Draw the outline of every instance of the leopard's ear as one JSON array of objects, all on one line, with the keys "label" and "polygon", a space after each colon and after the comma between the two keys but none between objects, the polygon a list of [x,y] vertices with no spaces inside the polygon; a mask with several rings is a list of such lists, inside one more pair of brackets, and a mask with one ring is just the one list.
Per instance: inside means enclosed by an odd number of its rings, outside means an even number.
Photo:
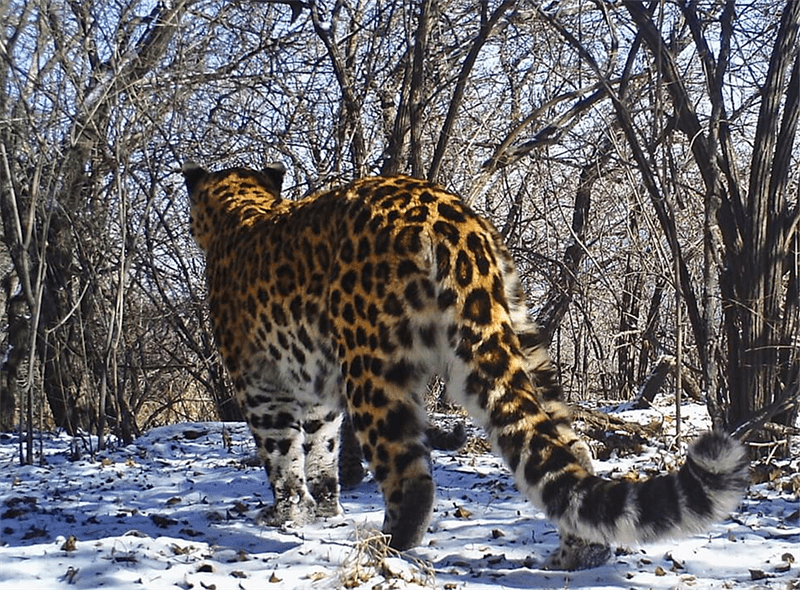
[{"label": "leopard's ear", "polygon": [[188,191],[192,193],[194,189],[201,179],[207,175],[207,171],[192,161],[188,161],[181,166],[181,171],[184,177]]},{"label": "leopard's ear", "polygon": [[284,176],[287,170],[283,164],[279,162],[273,162],[266,165],[262,171],[272,182],[275,186],[278,196],[280,193]]}]

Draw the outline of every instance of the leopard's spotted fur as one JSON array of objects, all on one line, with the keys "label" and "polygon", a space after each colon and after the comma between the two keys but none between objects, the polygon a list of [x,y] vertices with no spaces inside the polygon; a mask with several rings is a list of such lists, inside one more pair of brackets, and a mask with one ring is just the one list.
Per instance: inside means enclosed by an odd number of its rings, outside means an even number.
[{"label": "leopard's spotted fur", "polygon": [[341,409],[344,405],[386,503],[384,526],[395,548],[406,549],[421,542],[435,501],[422,392],[429,377],[436,373],[447,379],[449,396],[462,404],[483,428],[515,477],[519,489],[557,523],[565,540],[556,565],[583,565],[572,548],[592,542],[643,541],[702,528],[734,507],[745,485],[747,469],[743,448],[723,434],[705,434],[691,448],[681,471],[642,482],[609,481],[593,475],[587,449],[573,432],[552,362],[526,310],[525,299],[514,264],[497,231],[457,197],[428,182],[402,176],[368,178],[294,202],[279,198],[284,169],[278,165],[263,171],[235,168],[211,173],[191,164],[183,167],[191,203],[191,232],[206,254],[210,310],[221,353],[231,375],[273,487],[276,502],[263,516],[269,523],[305,523],[316,516],[338,514],[337,447]]},{"label": "leopard's spotted fur", "polygon": [[[338,464],[339,482],[342,489],[353,488],[361,482],[366,474],[363,465],[363,453],[349,416],[345,415],[342,423],[340,441],[340,447]],[[431,449],[456,451],[464,446],[467,440],[466,428],[464,422],[459,422],[450,429],[446,429],[434,424],[429,425],[426,430],[426,439]]]}]

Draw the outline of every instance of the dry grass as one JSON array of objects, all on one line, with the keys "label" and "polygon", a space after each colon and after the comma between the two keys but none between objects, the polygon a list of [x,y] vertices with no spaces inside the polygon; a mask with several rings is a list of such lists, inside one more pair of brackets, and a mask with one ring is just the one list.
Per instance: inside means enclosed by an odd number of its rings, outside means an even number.
[{"label": "dry grass", "polygon": [[406,583],[412,583],[424,587],[435,588],[435,573],[431,564],[423,560],[402,553],[387,545],[391,537],[378,531],[356,528],[355,534],[356,538],[353,548],[339,567],[338,586],[345,588],[356,588],[367,581],[373,581],[376,576],[382,576],[386,582],[378,586],[385,589],[406,587]]}]

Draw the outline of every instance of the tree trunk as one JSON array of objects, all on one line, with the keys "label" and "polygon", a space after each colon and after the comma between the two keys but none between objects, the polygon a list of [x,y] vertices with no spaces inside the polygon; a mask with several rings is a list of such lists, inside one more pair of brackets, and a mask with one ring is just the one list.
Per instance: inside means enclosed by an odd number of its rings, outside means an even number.
[{"label": "tree trunk", "polygon": [[0,372],[0,431],[5,432],[13,430],[17,420],[16,412],[17,400],[21,400],[24,389],[21,385],[30,375],[27,365],[26,351],[29,337],[28,332],[29,323],[26,318],[27,307],[24,298],[20,293],[11,297],[7,301],[8,332],[7,337],[7,355]]},{"label": "tree trunk", "polygon": [[[790,334],[785,330],[786,322],[795,322],[785,315],[796,308],[797,276],[790,271],[792,264],[791,239],[787,234],[790,212],[785,189],[789,172],[789,159],[784,155],[791,153],[798,120],[800,85],[800,67],[797,47],[800,24],[800,2],[789,0],[784,9],[763,90],[751,165],[746,217],[747,225],[743,228],[744,248],[741,261],[746,265],[731,275],[736,299],[724,306],[728,333],[736,347],[730,351],[728,362],[728,384],[731,390],[731,422],[738,425],[751,417],[754,412],[775,402],[784,390],[799,378],[800,364],[796,354],[786,354],[796,347],[798,333]],[[775,419],[791,420],[798,415],[796,408]],[[787,271],[796,284],[786,283]],[[784,103],[782,120],[780,104]]]}]

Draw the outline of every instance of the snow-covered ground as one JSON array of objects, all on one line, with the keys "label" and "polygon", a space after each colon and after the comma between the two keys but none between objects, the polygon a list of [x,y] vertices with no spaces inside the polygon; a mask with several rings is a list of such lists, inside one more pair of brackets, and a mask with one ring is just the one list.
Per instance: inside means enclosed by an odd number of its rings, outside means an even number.
[{"label": "snow-covered ground", "polygon": [[[273,499],[262,468],[253,465],[254,446],[244,424],[228,424],[212,423],[189,423],[154,429],[126,448],[110,444],[107,450],[96,453],[96,442],[87,437],[78,443],[80,458],[74,460],[75,441],[64,435],[42,435],[43,460],[40,465],[20,466],[17,435],[0,434],[0,587],[4,590],[46,590],[54,588],[170,589],[359,588],[381,590],[424,587],[450,589],[526,588],[647,589],[705,588],[800,589],[799,459],[797,441],[793,461],[773,462],[759,471],[762,482],[752,485],[738,512],[703,535],[619,550],[604,566],[580,572],[558,572],[541,569],[546,557],[558,544],[555,529],[517,491],[502,463],[491,454],[435,452],[435,478],[438,488],[436,509],[423,546],[400,555],[388,553],[376,539],[384,508],[374,482],[368,479],[354,490],[342,493],[343,515],[300,528],[275,529],[255,525],[255,515]],[[598,462],[598,471],[618,475],[634,471],[645,475],[675,462],[658,443],[639,457]],[[684,406],[689,426],[704,423],[703,410],[697,406]],[[624,417],[648,420],[646,413],[627,412]]]}]

